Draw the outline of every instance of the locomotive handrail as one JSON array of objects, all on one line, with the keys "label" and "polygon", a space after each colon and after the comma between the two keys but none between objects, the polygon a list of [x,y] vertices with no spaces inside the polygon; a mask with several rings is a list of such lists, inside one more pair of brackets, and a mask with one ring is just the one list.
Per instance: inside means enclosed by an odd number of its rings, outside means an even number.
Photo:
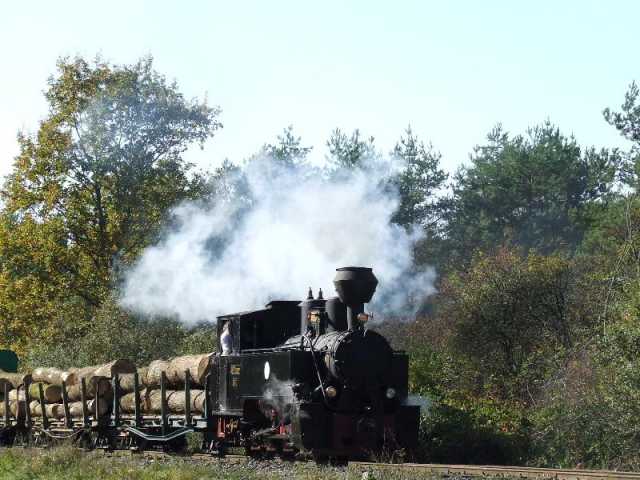
[{"label": "locomotive handrail", "polygon": [[309,344],[313,362],[314,366],[319,382],[322,392],[323,402],[326,408],[330,409],[326,396],[325,388],[322,379],[317,362],[315,355],[314,345],[309,338],[304,335],[303,334],[302,338],[307,340]]}]

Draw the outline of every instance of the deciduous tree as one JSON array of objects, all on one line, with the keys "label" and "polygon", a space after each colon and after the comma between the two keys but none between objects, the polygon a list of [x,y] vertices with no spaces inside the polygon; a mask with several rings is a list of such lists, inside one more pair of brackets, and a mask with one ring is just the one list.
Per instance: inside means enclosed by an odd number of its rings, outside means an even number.
[{"label": "deciduous tree", "polygon": [[[0,283],[0,305],[13,332],[8,343],[15,344],[29,329],[35,334],[34,323],[45,332],[53,317],[62,314],[68,304],[77,306],[65,314],[67,321],[82,323],[100,303],[109,289],[117,265],[131,261],[154,238],[168,209],[180,200],[197,197],[204,187],[204,180],[181,156],[192,143],[202,143],[221,126],[217,119],[219,111],[200,101],[185,99],[176,86],[154,70],[151,58],[145,58],[132,65],[117,66],[98,60],[91,64],[81,58],[59,60],[57,74],[49,79],[46,95],[50,110],[35,135],[20,134],[20,152],[4,186],[0,230]],[[39,307],[26,309],[19,304],[27,301]]]}]

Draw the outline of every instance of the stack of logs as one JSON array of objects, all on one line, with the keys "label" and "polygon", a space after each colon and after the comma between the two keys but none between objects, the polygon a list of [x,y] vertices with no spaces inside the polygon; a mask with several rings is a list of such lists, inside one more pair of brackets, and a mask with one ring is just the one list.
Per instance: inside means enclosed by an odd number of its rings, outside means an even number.
[{"label": "stack of logs", "polygon": [[[29,411],[33,418],[42,417],[42,409],[40,399],[40,388],[44,398],[46,417],[52,419],[61,419],[65,417],[63,398],[63,384],[67,393],[67,401],[70,415],[75,418],[80,418],[84,415],[81,399],[81,385],[84,378],[87,410],[92,416],[98,408],[98,416],[102,416],[109,411],[113,401],[112,380],[117,373],[119,380],[121,413],[135,413],[134,372],[138,373],[140,404],[141,412],[148,414],[160,413],[161,409],[160,381],[163,372],[165,376],[165,391],[166,405],[170,413],[184,413],[186,396],[184,388],[186,373],[189,371],[191,412],[198,413],[204,412],[205,397],[203,387],[208,373],[211,354],[200,354],[177,357],[167,360],[155,360],[148,366],[137,369],[130,360],[118,359],[104,365],[64,370],[53,368],[37,368],[29,374],[23,374],[0,372],[0,417],[5,417],[5,402],[2,394],[8,390],[9,415],[15,418],[23,418],[27,407],[25,389],[28,388],[30,400]],[[99,399],[96,406],[96,393]]]}]

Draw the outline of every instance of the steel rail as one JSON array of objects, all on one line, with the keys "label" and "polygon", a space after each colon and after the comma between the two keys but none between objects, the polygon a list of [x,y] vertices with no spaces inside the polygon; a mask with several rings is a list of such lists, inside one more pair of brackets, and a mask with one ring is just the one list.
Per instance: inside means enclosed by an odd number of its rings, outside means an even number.
[{"label": "steel rail", "polygon": [[399,464],[392,464],[365,462],[349,462],[349,468],[363,471],[396,469],[398,470],[449,475],[453,474],[469,476],[518,478],[545,478],[561,480],[619,479],[624,480],[640,480],[640,472],[629,472],[605,470],[577,469],[560,469],[529,467],[481,465],[420,464],[409,463]]}]

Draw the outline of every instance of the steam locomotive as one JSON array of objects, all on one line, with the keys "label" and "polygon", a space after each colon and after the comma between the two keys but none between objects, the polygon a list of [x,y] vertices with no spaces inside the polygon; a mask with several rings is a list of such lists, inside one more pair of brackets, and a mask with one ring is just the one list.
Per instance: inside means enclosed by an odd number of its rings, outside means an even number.
[{"label": "steam locomotive", "polygon": [[[262,309],[231,314],[217,317],[218,340],[226,324],[231,336],[231,352],[212,356],[205,384],[205,403],[203,412],[190,412],[189,403],[191,386],[187,378],[183,387],[187,406],[183,415],[171,414],[165,404],[166,385],[163,374],[160,385],[162,407],[158,415],[145,415],[139,408],[140,385],[135,377],[136,410],[133,415],[124,414],[120,408],[118,378],[114,376],[112,397],[93,402],[94,412],[84,407],[82,418],[47,419],[45,412],[41,419],[12,418],[6,413],[0,420],[0,443],[46,443],[62,438],[72,438],[85,446],[94,447],[147,449],[156,447],[173,449],[185,446],[185,435],[192,432],[200,433],[204,451],[221,453],[232,447],[241,447],[251,454],[312,455],[316,458],[364,458],[384,449],[410,451],[417,443],[420,407],[408,405],[408,357],[404,352],[393,351],[385,337],[366,327],[369,317],[363,306],[371,300],[378,282],[371,268],[345,267],[337,269],[334,284],[338,296],[324,300],[321,289],[315,298],[311,290],[304,301],[272,301]],[[109,409],[102,415],[97,405],[99,401],[109,403]]]}]

